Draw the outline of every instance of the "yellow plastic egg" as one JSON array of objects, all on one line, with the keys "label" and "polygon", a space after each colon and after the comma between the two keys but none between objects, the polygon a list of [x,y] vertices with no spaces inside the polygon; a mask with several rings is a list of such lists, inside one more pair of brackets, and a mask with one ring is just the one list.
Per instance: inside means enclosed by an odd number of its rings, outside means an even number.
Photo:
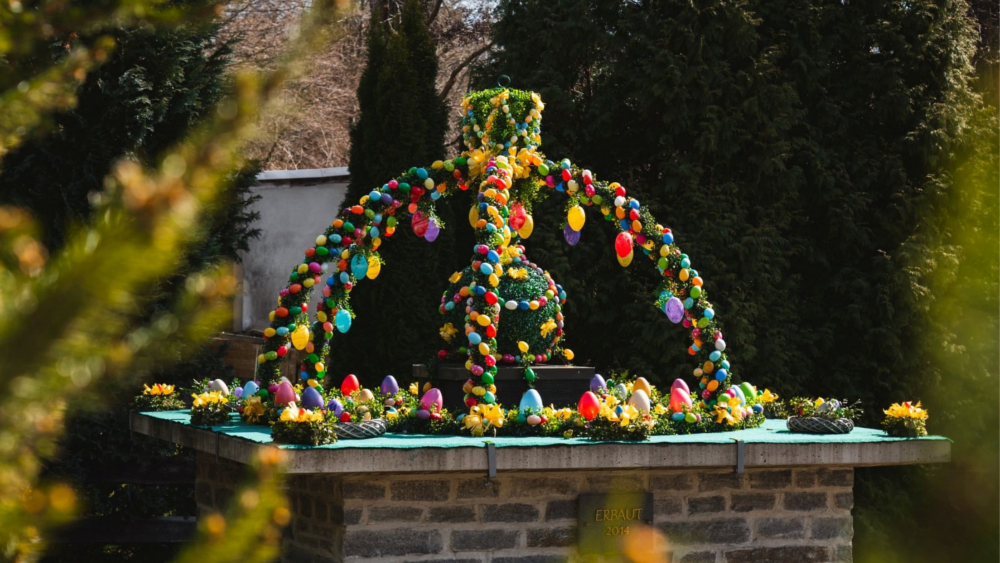
[{"label": "yellow plastic egg", "polygon": [[518,230],[518,234],[521,238],[526,239],[530,237],[533,232],[534,224],[533,219],[531,215],[527,215],[521,229]]},{"label": "yellow plastic egg", "polygon": [[291,341],[296,350],[303,350],[309,341],[310,337],[310,329],[305,325],[298,325],[291,335]]},{"label": "yellow plastic egg", "polygon": [[481,314],[476,318],[476,322],[481,326],[485,327],[491,325],[491,318],[487,315]]},{"label": "yellow plastic egg", "polygon": [[564,349],[563,351],[563,355],[566,360],[569,361],[573,360],[575,356],[575,354],[572,350],[568,349]]},{"label": "yellow plastic egg", "polygon": [[522,353],[526,353],[529,349],[529,345],[525,342],[520,340],[517,344],[518,348]]},{"label": "yellow plastic egg", "polygon": [[580,205],[575,205],[568,210],[567,217],[568,223],[571,229],[575,231],[580,231],[584,226],[586,217],[584,209]]},{"label": "yellow plastic egg", "polygon": [[488,344],[484,342],[480,342],[479,346],[478,344],[478,349],[480,353],[484,356],[488,355],[490,352],[490,348]]},{"label": "yellow plastic egg", "polygon": [[377,278],[381,270],[382,266],[380,262],[376,260],[369,261],[369,266],[366,275],[367,278],[373,280]]}]

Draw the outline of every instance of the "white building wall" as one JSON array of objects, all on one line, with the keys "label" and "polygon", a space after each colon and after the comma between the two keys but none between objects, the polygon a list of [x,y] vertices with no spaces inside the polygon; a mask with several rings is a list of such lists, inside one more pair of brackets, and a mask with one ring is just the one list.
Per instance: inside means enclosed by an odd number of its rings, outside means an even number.
[{"label": "white building wall", "polygon": [[347,189],[348,176],[347,167],[307,170],[271,171],[261,173],[258,177],[259,184],[252,191],[261,197],[252,207],[261,214],[257,226],[261,231],[260,238],[250,241],[250,252],[242,254],[242,263],[236,270],[239,285],[234,301],[233,331],[240,332],[264,329],[268,323],[268,314],[275,306],[278,292],[286,286],[292,268],[300,263],[306,249],[315,244],[315,238],[323,233],[339,212]]}]

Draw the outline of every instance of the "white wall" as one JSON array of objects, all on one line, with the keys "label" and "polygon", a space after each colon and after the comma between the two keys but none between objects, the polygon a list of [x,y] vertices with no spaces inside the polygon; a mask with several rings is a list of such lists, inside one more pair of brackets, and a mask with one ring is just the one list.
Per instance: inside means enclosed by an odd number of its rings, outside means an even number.
[{"label": "white wall", "polygon": [[252,206],[261,216],[256,226],[262,231],[260,237],[250,242],[250,251],[242,255],[242,265],[236,269],[240,285],[234,301],[234,332],[261,330],[268,325],[268,314],[275,306],[278,292],[285,287],[293,267],[301,263],[305,250],[315,244],[316,237],[321,235],[338,214],[346,192],[348,177],[346,168],[328,168],[324,169],[262,172],[258,177],[259,184],[252,191],[262,198]]}]

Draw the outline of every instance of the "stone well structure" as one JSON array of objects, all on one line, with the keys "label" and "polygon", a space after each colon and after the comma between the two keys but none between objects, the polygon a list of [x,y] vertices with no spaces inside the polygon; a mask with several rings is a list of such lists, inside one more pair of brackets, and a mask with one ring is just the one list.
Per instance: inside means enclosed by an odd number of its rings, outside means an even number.
[{"label": "stone well structure", "polygon": [[[299,563],[368,562],[556,563],[570,560],[597,561],[603,557],[578,553],[581,535],[605,534],[604,526],[590,521],[580,508],[591,495],[606,493],[649,494],[652,511],[629,525],[648,523],[666,534],[674,563],[851,562],[854,466],[946,462],[950,456],[950,441],[937,437],[910,440],[886,438],[881,431],[858,429],[849,436],[793,435],[783,431],[783,421],[769,421],[763,430],[711,435],[659,437],[644,443],[586,443],[561,439],[418,437],[387,437],[314,448],[288,448],[288,492],[294,516],[282,544],[283,561]],[[267,440],[238,425],[200,429],[184,423],[182,414],[133,414],[133,429],[198,450],[196,494],[200,510],[214,511],[229,499],[246,463]]]}]

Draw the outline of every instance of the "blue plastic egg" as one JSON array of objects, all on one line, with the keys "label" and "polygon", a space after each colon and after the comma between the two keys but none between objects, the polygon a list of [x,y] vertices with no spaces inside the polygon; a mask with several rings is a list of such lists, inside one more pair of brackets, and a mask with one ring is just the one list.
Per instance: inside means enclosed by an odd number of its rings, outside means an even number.
[{"label": "blue plastic egg", "polygon": [[540,411],[544,406],[540,395],[536,389],[530,389],[525,392],[520,401],[519,408],[520,413],[525,413],[530,409],[533,411]]}]

